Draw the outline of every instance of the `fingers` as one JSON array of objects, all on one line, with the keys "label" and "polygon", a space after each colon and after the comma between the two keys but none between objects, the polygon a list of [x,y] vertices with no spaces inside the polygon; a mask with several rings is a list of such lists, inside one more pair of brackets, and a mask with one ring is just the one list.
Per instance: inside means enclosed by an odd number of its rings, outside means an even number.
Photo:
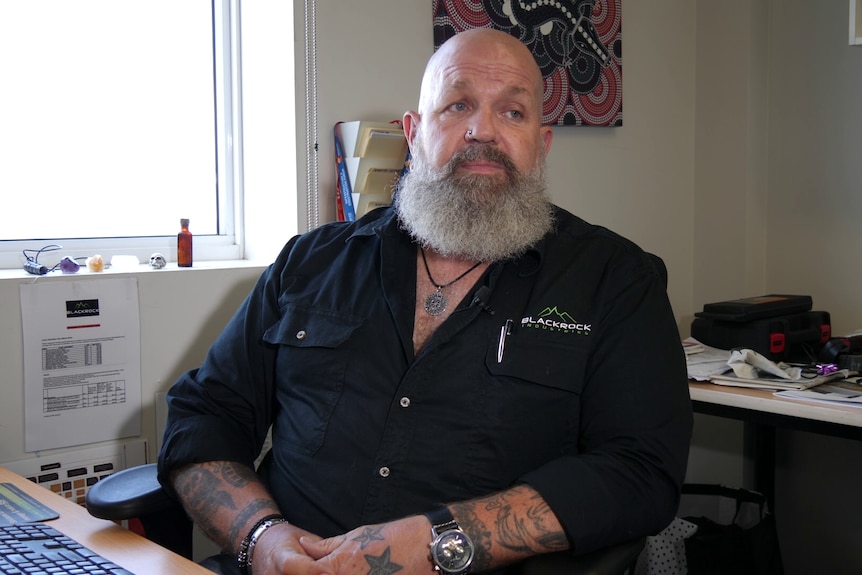
[{"label": "fingers", "polygon": [[[333,575],[334,571],[331,566],[316,562],[315,558],[307,555],[302,548],[289,546],[274,550],[270,556],[266,558],[265,565],[261,565],[261,573],[277,573],[283,575]],[[256,559],[251,572],[256,573],[258,566]]]},{"label": "fingers", "polygon": [[331,575],[332,571],[328,566],[315,563],[317,558],[308,554],[300,541],[305,539],[309,545],[313,545],[320,541],[321,537],[287,524],[283,524],[272,528],[261,538],[254,552],[253,559],[252,573],[268,573],[284,575]]},{"label": "fingers", "polygon": [[313,538],[304,536],[299,538],[299,543],[304,551],[312,558],[316,560],[323,558],[331,553],[340,546],[344,539],[343,535],[326,539]]}]

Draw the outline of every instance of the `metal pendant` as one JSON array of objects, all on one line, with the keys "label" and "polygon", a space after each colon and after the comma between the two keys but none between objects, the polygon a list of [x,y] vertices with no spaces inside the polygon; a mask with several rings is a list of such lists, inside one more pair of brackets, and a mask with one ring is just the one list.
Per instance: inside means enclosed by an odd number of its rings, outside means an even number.
[{"label": "metal pendant", "polygon": [[447,307],[448,302],[446,297],[439,288],[437,290],[426,297],[424,304],[424,308],[427,313],[432,316],[438,316],[445,312]]}]

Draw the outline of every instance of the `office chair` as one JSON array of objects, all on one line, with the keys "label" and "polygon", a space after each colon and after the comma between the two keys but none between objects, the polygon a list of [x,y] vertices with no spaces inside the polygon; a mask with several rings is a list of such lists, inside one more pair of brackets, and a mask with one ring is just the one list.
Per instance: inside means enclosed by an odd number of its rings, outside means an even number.
[{"label": "office chair", "polygon": [[[155,463],[129,468],[104,478],[90,488],[86,496],[86,506],[89,513],[95,517],[116,521],[136,518],[140,520],[147,538],[187,558],[192,559],[192,523],[180,506],[163,490],[157,478],[157,467]],[[624,575],[632,573],[638,557],[645,545],[645,537],[637,540],[576,557],[566,553],[555,553],[532,558],[521,565],[518,575]]]}]

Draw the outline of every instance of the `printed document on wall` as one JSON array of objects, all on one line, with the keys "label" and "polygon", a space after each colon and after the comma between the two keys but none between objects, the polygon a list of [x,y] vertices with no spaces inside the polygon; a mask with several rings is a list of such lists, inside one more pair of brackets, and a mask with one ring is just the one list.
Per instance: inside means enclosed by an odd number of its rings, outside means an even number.
[{"label": "printed document on wall", "polygon": [[44,281],[20,285],[24,354],[24,397],[25,451],[32,452],[140,435],[141,426],[140,325],[137,282],[135,278],[78,280],[74,281]]}]

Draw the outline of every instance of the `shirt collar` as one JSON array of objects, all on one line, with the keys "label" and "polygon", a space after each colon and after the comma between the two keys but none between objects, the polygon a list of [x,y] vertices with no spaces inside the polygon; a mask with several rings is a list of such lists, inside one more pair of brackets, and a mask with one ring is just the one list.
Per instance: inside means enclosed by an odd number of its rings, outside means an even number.
[{"label": "shirt collar", "polygon": [[408,235],[399,229],[395,210],[392,206],[382,211],[382,212],[377,218],[366,218],[367,221],[357,224],[354,230],[347,240],[357,237],[366,237],[376,235],[381,237],[404,236]]}]

